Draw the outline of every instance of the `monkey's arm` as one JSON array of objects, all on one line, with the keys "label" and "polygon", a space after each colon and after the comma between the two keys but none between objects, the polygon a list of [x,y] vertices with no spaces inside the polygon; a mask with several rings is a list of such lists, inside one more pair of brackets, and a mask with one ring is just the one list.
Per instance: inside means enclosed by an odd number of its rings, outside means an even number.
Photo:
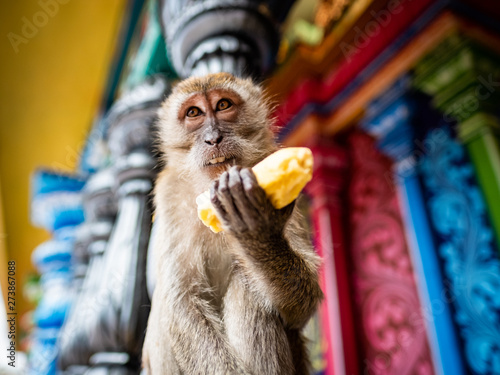
[{"label": "monkey's arm", "polygon": [[288,326],[292,328],[302,328],[314,312],[322,296],[318,281],[318,259],[313,250],[305,232],[297,222],[297,218],[293,215],[294,203],[279,210],[275,209],[256,180],[252,170],[235,167],[222,174],[219,180],[215,181],[211,189],[211,200],[228,233],[235,238],[238,245],[235,254],[259,294],[278,311]]},{"label": "monkey's arm", "polygon": [[[246,375],[250,374],[240,359],[235,354],[223,333],[224,329],[219,315],[203,295],[211,292],[203,286],[203,281],[187,270],[169,274],[178,276],[163,285],[157,296],[155,289],[155,298],[154,303],[159,303],[165,310],[159,314],[165,318],[160,317],[158,327],[148,327],[148,329],[167,330],[169,336],[163,336],[163,340],[168,340],[168,345],[171,349],[175,363],[179,368],[181,373],[190,374],[231,374]],[[160,373],[167,373],[173,365],[168,363]],[[163,357],[167,353],[158,353]]]}]

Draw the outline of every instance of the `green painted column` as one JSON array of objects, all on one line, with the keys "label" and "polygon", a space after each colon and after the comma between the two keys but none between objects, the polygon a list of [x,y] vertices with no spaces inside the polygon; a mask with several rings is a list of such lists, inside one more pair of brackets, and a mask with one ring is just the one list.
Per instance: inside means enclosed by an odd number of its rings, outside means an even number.
[{"label": "green painted column", "polygon": [[495,232],[498,247],[500,250],[500,122],[498,117],[500,113],[500,56],[489,50],[487,46],[481,45],[457,33],[449,37],[419,62],[415,68],[414,86],[419,90],[431,96],[433,106],[443,113],[443,120],[458,124],[456,129],[458,137],[464,144],[474,165],[477,177],[487,204],[492,226]]}]

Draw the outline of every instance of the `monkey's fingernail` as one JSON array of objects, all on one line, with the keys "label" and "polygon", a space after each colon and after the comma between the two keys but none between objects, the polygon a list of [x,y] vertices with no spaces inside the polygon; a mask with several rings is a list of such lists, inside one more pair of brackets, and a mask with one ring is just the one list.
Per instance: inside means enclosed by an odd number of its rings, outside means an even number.
[{"label": "monkey's fingernail", "polygon": [[252,181],[249,177],[242,174],[242,181],[243,185],[246,190],[251,190],[253,185]]},{"label": "monkey's fingernail", "polygon": [[250,169],[248,168],[242,168],[240,173],[241,173],[242,176],[247,178],[250,177],[251,173]]}]

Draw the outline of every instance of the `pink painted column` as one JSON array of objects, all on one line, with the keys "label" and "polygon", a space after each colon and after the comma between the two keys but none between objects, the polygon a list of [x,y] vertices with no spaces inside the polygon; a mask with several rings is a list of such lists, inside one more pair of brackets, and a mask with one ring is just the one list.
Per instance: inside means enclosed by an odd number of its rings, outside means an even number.
[{"label": "pink painted column", "polygon": [[349,188],[350,254],[353,267],[355,304],[357,314],[360,318],[363,353],[363,374],[386,375],[430,375],[434,373],[425,326],[425,319],[422,312],[407,244],[395,186],[393,184],[392,162],[377,150],[373,139],[365,133],[355,132],[348,137],[351,166],[351,177]]},{"label": "pink painted column", "polygon": [[359,362],[349,279],[349,268],[347,263],[345,239],[345,213],[343,208],[345,201],[343,197],[346,188],[347,156],[344,150],[335,146],[318,144],[312,147],[315,166],[313,180],[307,185],[307,191],[312,198],[311,213],[315,235],[315,245],[323,261],[321,277],[321,284],[325,297],[321,307],[321,318],[323,326],[323,332],[327,342],[326,375],[359,375]]}]

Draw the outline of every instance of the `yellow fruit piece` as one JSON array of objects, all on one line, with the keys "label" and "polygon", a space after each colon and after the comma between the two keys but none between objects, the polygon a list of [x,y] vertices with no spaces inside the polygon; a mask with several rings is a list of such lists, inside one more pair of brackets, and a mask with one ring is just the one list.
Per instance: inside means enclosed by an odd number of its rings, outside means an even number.
[{"label": "yellow fruit piece", "polygon": [[199,219],[215,233],[222,231],[222,227],[220,222],[215,213],[215,211],[211,203],[209,191],[205,191],[205,192],[201,194],[196,198],[196,202],[198,206],[198,215]]},{"label": "yellow fruit piece", "polygon": [[[313,160],[312,153],[310,149],[302,147],[292,147],[280,149],[263,160],[252,168],[258,183],[263,189],[273,205],[278,209],[282,208],[289,204],[296,199],[299,194],[304,187],[312,178]],[[197,197],[196,202],[198,206],[198,216],[206,226],[216,233],[222,231],[222,227],[220,222],[210,201],[209,191],[206,191]]]}]

